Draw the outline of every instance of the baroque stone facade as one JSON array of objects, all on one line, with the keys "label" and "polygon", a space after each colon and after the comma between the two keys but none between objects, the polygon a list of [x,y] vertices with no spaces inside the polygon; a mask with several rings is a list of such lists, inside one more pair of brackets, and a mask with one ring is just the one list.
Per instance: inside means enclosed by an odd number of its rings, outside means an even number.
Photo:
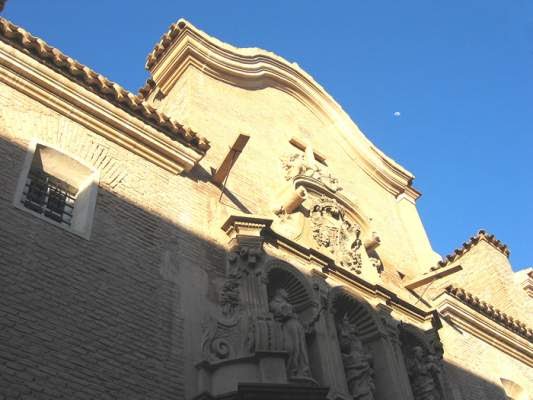
[{"label": "baroque stone facade", "polygon": [[507,246],[483,230],[444,259],[432,250],[415,207],[419,192],[412,187],[413,175],[374,147],[337,103],[305,71],[276,55],[257,49],[238,49],[207,35],[183,19],[172,26],[147,58],[151,77],[137,95],[129,92],[8,21],[0,17],[0,285],[3,290],[0,305],[0,398],[77,399],[211,399],[215,398],[409,400],[527,399],[532,390],[531,270],[512,273]]}]

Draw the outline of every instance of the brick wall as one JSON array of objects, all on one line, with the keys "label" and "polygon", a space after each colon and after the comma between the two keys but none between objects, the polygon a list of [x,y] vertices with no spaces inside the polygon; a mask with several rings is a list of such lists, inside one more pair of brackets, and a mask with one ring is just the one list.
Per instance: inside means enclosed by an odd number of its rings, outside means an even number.
[{"label": "brick wall", "polygon": [[446,364],[446,370],[450,383],[459,399],[466,400],[506,400],[500,377],[515,382],[531,393],[532,388],[533,376],[531,368],[519,361],[505,354],[496,348],[466,332],[444,322],[444,326],[439,332],[440,337],[443,344]]},{"label": "brick wall", "polygon": [[[192,359],[184,348],[182,297],[187,294],[186,304],[199,301],[190,298],[197,293],[189,288],[181,291],[179,282],[189,277],[189,272],[199,265],[205,270],[217,269],[208,262],[218,253],[187,226],[205,227],[207,202],[190,200],[205,190],[199,183],[193,191],[191,179],[171,175],[6,87],[0,88],[0,313],[0,398],[69,399],[177,399],[185,397],[184,359]],[[30,139],[42,140],[101,169],[102,173],[91,240],[86,240],[16,208],[12,205],[16,184]],[[195,343],[188,347],[199,348],[199,336],[188,333]],[[188,326],[195,327],[195,318],[191,317]],[[205,289],[197,292],[199,296],[205,296]]]},{"label": "brick wall", "polygon": [[[530,300],[525,293],[514,280],[514,275],[508,258],[493,246],[482,240],[452,264],[462,266],[462,270],[447,276],[430,285],[424,298],[432,298],[438,295],[449,284],[462,288],[504,312],[525,322],[531,322],[531,318],[527,313],[526,305]],[[421,294],[425,289],[425,285],[418,289]]]}]

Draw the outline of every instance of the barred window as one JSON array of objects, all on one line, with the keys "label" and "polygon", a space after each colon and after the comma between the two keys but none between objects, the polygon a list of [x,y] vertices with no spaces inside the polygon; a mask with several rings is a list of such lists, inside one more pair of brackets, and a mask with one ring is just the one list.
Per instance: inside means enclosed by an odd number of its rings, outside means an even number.
[{"label": "barred window", "polygon": [[70,226],[72,219],[77,189],[65,182],[39,170],[31,170],[28,175],[22,198],[21,200],[25,207],[41,214],[59,223],[63,223]]},{"label": "barred window", "polygon": [[99,175],[98,170],[75,158],[55,148],[33,141],[30,145],[19,179],[14,199],[15,207],[30,213],[39,218],[87,239],[90,237],[97,195]]}]

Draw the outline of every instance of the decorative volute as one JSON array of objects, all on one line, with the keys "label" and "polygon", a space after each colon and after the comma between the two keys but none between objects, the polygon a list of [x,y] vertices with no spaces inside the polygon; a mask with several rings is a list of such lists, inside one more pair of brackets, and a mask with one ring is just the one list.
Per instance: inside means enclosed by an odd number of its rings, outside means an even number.
[{"label": "decorative volute", "polygon": [[[217,311],[207,316],[201,344],[201,361],[197,365],[199,375],[198,391],[217,396],[236,391],[241,382],[268,384],[303,383],[317,385],[312,375],[308,354],[306,337],[320,317],[321,309],[313,314],[314,304],[309,286],[293,273],[290,266],[281,261],[274,260],[263,251],[264,234],[273,220],[243,215],[229,217],[222,227],[230,239],[226,263],[225,280],[219,291]],[[300,316],[305,314],[306,322],[301,321]]]}]

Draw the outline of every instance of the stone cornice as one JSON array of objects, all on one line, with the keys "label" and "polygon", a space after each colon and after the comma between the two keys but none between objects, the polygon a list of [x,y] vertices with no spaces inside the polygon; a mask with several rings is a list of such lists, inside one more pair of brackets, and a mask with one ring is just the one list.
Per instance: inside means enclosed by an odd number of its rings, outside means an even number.
[{"label": "stone cornice", "polygon": [[392,291],[379,284],[373,284],[342,268],[336,266],[335,260],[311,248],[306,247],[271,230],[272,219],[258,216],[244,215],[230,215],[221,227],[232,240],[238,234],[249,236],[249,231],[253,231],[255,235],[260,233],[265,242],[277,248],[282,249],[306,262],[313,264],[321,270],[325,276],[330,274],[347,283],[350,287],[355,288],[370,297],[379,299],[393,309],[399,311],[415,320],[422,322],[430,321],[434,324],[439,324],[438,318],[433,310],[426,311],[404,300]]},{"label": "stone cornice", "polygon": [[451,285],[445,288],[445,293],[457,299],[488,318],[494,321],[503,327],[523,337],[533,343],[533,330],[527,327],[525,323],[508,315],[482,300],[461,288],[458,288]]},{"label": "stone cornice", "polygon": [[173,140],[180,142],[203,155],[209,147],[208,141],[191,130],[172,120],[139,97],[130,92],[84,65],[67,56],[57,49],[49,45],[41,39],[36,37],[5,19],[0,17],[0,39],[24,52],[40,62],[74,81],[118,107],[123,109],[148,124],[161,131]]},{"label": "stone cornice", "polygon": [[149,97],[156,87],[164,94],[168,94],[181,75],[191,66],[216,79],[236,86],[256,89],[267,85],[289,94],[307,107],[327,124],[335,127],[341,134],[341,140],[352,158],[357,159],[362,169],[380,185],[396,197],[403,194],[414,201],[421,195],[411,186],[414,176],[375,147],[364,135],[334,99],[309,75],[294,63],[290,63],[273,53],[255,48],[236,48],[206,34],[183,19],[173,24],[148,57],[146,66],[150,70],[155,85],[150,83],[141,90],[142,95]]},{"label": "stone cornice", "polygon": [[533,270],[529,271],[525,279],[521,282],[520,283],[521,288],[528,294],[528,296],[533,298]]},{"label": "stone cornice", "polygon": [[[145,118],[140,118],[133,113],[109,100],[104,94],[103,89],[109,83],[103,82],[102,91],[91,90],[85,85],[81,85],[79,79],[72,79],[34,56],[33,51],[39,51],[55,58],[58,63],[66,57],[38,39],[32,37],[21,29],[0,18],[0,81],[55,111],[60,113],[161,167],[174,173],[189,170],[203,157],[204,150],[198,149],[194,142],[187,143],[179,138],[178,127],[174,122],[177,131],[173,134],[168,130],[158,129],[156,124],[148,124]],[[114,95],[119,96],[122,90],[116,90]],[[14,41],[19,41],[21,45],[14,45]],[[83,74],[91,74],[87,68]],[[36,50],[36,46],[41,46],[41,50]],[[27,45],[32,51],[26,50]],[[131,93],[125,97],[131,98]],[[99,75],[94,78],[100,80]]]},{"label": "stone cornice", "polygon": [[458,299],[454,296],[447,292],[444,292],[435,299],[436,308],[441,316],[452,325],[460,328],[496,348],[529,366],[533,366],[533,354],[531,341],[499,324]]},{"label": "stone cornice", "polygon": [[510,251],[506,245],[497,239],[496,240],[495,236],[489,233],[484,230],[479,230],[477,234],[471,237],[467,242],[463,243],[461,247],[456,249],[450,254],[444,257],[443,260],[438,262],[437,266],[431,268],[431,272],[445,267],[456,261],[464,255],[469,251],[482,240],[488,243],[508,258],[510,254]]}]

